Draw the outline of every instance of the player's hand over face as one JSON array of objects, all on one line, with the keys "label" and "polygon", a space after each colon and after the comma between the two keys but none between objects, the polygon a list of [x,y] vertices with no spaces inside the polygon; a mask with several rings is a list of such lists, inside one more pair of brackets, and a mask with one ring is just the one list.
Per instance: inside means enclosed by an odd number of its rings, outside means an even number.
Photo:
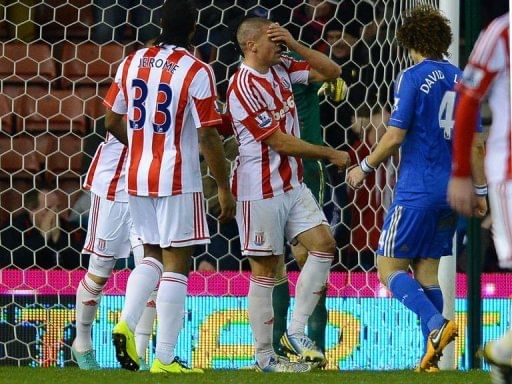
[{"label": "player's hand over face", "polygon": [[474,212],[475,208],[477,208],[477,203],[471,178],[467,177],[451,177],[448,187],[448,202],[454,210],[460,214],[467,216],[471,216]]},{"label": "player's hand over face", "polygon": [[348,171],[346,178],[346,182],[351,188],[356,189],[360,188],[363,184],[364,180],[366,177],[366,173],[362,171],[361,167],[358,165]]},{"label": "player's hand over face", "polygon": [[269,25],[267,30],[267,34],[271,41],[280,44],[284,44],[289,48],[287,49],[293,50],[294,44],[298,44],[289,31],[285,28],[281,26],[277,23],[273,23]]},{"label": "player's hand over face", "polygon": [[236,203],[232,194],[230,190],[224,189],[218,189],[218,198],[221,210],[221,211],[218,217],[219,221],[223,223],[227,222],[234,218],[236,211]]}]

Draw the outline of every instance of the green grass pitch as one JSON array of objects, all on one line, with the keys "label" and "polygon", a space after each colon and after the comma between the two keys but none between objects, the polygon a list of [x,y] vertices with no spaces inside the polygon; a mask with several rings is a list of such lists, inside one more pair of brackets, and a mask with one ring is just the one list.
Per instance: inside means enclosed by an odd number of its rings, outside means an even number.
[{"label": "green grass pitch", "polygon": [[249,371],[207,371],[203,374],[173,375],[153,375],[146,372],[132,372],[121,370],[106,370],[94,372],[81,371],[76,368],[51,368],[7,367],[0,367],[0,383],[16,384],[20,383],[41,384],[129,384],[133,383],[154,384],[178,383],[183,384],[236,384],[283,384],[375,384],[391,384],[395,383],[404,384],[491,384],[489,373],[477,370],[467,372],[455,371],[449,371],[430,374],[424,373],[420,374],[410,371],[352,371],[348,372],[332,371],[319,371],[301,374],[265,374]]}]

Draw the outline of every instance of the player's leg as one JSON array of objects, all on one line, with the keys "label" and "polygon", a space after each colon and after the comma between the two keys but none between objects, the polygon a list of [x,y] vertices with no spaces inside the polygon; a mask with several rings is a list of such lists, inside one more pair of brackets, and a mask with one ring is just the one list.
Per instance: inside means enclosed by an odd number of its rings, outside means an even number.
[{"label": "player's leg", "polygon": [[[444,318],[440,312],[425,293],[421,284],[429,285],[436,282],[429,271],[437,271],[438,259],[443,255],[451,253],[451,240],[455,227],[455,217],[449,209],[445,212],[437,209],[418,208],[406,207],[393,203],[386,217],[379,242],[377,264],[380,281],[387,286],[395,298],[399,300],[409,309],[418,315],[421,321],[427,325],[432,344],[421,359],[418,369],[422,371],[428,370],[436,364],[443,349],[457,335],[457,327],[455,323]],[[419,281],[411,276],[407,271],[413,260],[428,254],[429,258],[417,263]],[[421,268],[422,265],[430,265],[431,262],[431,268]],[[415,227],[422,229],[414,231]],[[436,337],[432,338],[435,332]]]},{"label": "player's leg", "polygon": [[152,197],[129,196],[129,206],[135,232],[139,234],[144,244],[144,257],[140,264],[136,266],[129,276],[126,289],[125,302],[119,321],[112,331],[113,342],[116,349],[116,357],[123,368],[131,370],[139,370],[139,357],[137,351],[134,332],[146,306],[147,301],[159,282],[163,271],[162,261],[162,253],[159,243],[160,239],[158,233],[158,221]]},{"label": "player's leg", "polygon": [[[510,224],[512,221],[512,206],[509,201],[512,201],[512,183],[508,182],[505,183],[489,185],[489,197],[493,226],[493,239],[494,241],[499,263],[502,268],[512,268],[512,239],[510,235]],[[506,333],[496,340],[488,342],[482,349],[481,354],[484,359],[491,365],[491,376],[493,384],[512,383],[512,329],[509,329]]]},{"label": "player's leg", "polygon": [[187,367],[175,354],[175,348],[183,323],[188,282],[188,276],[194,244],[206,244],[210,241],[202,193],[197,192],[159,198],[155,199],[156,209],[156,217],[158,221],[158,234],[162,251],[164,271],[161,278],[156,301],[157,314],[158,318],[157,341],[155,359],[150,369],[151,373],[203,373],[201,369]]},{"label": "player's leg", "polygon": [[336,249],[336,245],[325,216],[307,187],[303,186],[295,190],[295,195],[291,195],[290,208],[287,225],[285,230],[286,238],[293,242],[295,240],[304,246],[308,253],[306,261],[301,271],[297,282],[295,307],[292,313],[292,319],[287,331],[282,339],[282,343],[286,350],[300,356],[302,360],[314,362],[320,365],[325,365],[325,355],[305,334],[305,326],[323,294]]},{"label": "player's leg", "polygon": [[[425,294],[432,303],[439,313],[443,314],[443,307],[444,303],[443,296],[438,279],[438,273],[439,259],[426,259],[419,259],[414,263],[413,267],[415,279],[419,282],[423,289]],[[424,345],[424,355],[427,351],[428,347],[428,339],[430,332],[427,321],[424,319],[420,319]],[[429,370],[433,372],[438,370],[437,364]]]},{"label": "player's leg", "polygon": [[305,372],[311,369],[307,364],[293,363],[278,357],[274,351],[272,342],[274,317],[272,301],[272,293],[274,285],[278,261],[284,251],[284,241],[283,237],[287,208],[284,203],[286,199],[285,194],[269,199],[251,201],[237,202],[237,209],[236,218],[239,229],[242,254],[249,257],[251,268],[251,273],[248,297],[248,308],[249,322],[253,333],[255,348],[256,370],[264,372]]},{"label": "player's leg", "polygon": [[[146,362],[146,353],[151,336],[153,333],[153,327],[156,316],[156,304],[157,288],[155,288],[151,294],[147,302],[143,313],[137,325],[134,333],[137,352],[139,359],[139,370],[149,370],[149,367]],[[142,261],[144,257],[144,249],[142,240],[134,231],[132,225],[132,232],[130,235],[130,240],[135,266],[138,266]]]},{"label": "player's leg", "polygon": [[[316,306],[308,320],[308,337],[319,347],[321,351],[325,353],[325,341],[326,329],[328,318],[328,314],[326,306],[326,298],[327,286],[325,286]],[[299,243],[296,245],[292,245],[292,252],[297,263],[301,269],[302,269],[307,259],[308,251],[304,246]]]},{"label": "player's leg", "polygon": [[325,366],[326,360],[323,352],[305,333],[305,328],[322,295],[324,295],[328,276],[336,248],[334,240],[328,226],[322,224],[298,234],[297,239],[308,251],[308,256],[299,276],[296,287],[295,304],[292,314],[292,318],[287,331],[280,341],[285,350],[300,357],[304,361],[313,362],[318,366]]},{"label": "player's leg", "polygon": [[287,328],[287,316],[290,303],[289,287],[284,255],[281,255],[278,259],[278,263],[276,269],[276,280],[272,292],[272,304],[274,313],[273,334],[273,349],[278,355],[285,356],[280,344],[280,340]]},{"label": "player's leg", "polygon": [[91,210],[87,236],[84,247],[84,253],[90,253],[88,271],[79,284],[76,299],[76,326],[77,334],[72,346],[72,353],[81,369],[99,369],[95,356],[92,344],[92,327],[101,298],[102,291],[111,274],[117,258],[127,258],[129,253],[128,233],[130,222],[127,203],[110,201],[91,193]]}]

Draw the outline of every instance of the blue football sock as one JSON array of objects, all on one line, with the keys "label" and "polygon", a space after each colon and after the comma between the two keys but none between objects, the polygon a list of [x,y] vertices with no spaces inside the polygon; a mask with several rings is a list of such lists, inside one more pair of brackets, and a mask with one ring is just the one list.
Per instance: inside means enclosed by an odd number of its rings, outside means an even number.
[{"label": "blue football sock", "polygon": [[[431,286],[424,286],[423,288],[426,295],[438,311],[442,314],[444,301],[443,302],[443,297],[441,289],[438,285],[433,285]],[[424,347],[426,351],[427,339],[430,332],[426,322],[421,320],[421,327],[424,340]]]},{"label": "blue football sock", "polygon": [[402,302],[407,308],[411,310],[419,316],[421,322],[425,322],[428,328],[429,332],[433,330],[441,327],[445,320],[443,316],[429,299],[420,284],[405,271],[399,271],[392,274],[388,280],[388,287],[393,294],[393,296]]}]

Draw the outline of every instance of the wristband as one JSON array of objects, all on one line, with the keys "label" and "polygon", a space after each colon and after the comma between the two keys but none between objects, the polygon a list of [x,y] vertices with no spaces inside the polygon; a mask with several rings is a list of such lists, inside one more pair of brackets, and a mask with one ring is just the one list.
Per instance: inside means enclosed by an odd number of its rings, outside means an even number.
[{"label": "wristband", "polygon": [[488,192],[488,188],[487,185],[475,185],[474,188],[475,194],[478,196],[483,197],[487,196]]},{"label": "wristband", "polygon": [[367,157],[366,157],[361,161],[360,166],[362,171],[367,174],[374,172],[376,168],[370,165],[367,160]]}]

